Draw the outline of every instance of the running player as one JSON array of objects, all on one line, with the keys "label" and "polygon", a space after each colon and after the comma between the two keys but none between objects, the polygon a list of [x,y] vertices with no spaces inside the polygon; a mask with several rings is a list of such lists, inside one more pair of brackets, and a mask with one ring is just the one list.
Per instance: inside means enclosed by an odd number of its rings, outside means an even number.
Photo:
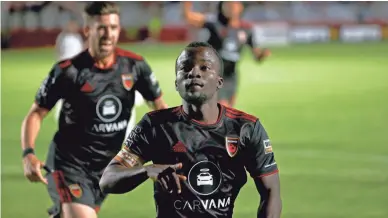
[{"label": "running player", "polygon": [[224,87],[219,94],[219,102],[224,105],[233,107],[235,103],[235,98],[237,91],[238,80],[237,65],[240,60],[243,46],[246,44],[250,46],[254,57],[256,61],[261,61],[270,54],[268,50],[259,48],[253,37],[250,25],[240,20],[240,17],[243,11],[243,6],[241,2],[219,2],[216,15],[208,15],[192,11],[192,2],[184,2],[184,15],[187,22],[191,25],[195,27],[201,28],[207,32],[209,36],[207,42],[215,48],[222,57],[224,64]]},{"label": "running player", "polygon": [[[208,43],[200,42],[188,45],[176,60],[176,88],[182,99],[182,106],[147,113],[130,134],[125,143],[125,147],[119,152],[106,169],[100,181],[100,186],[104,193],[124,193],[132,190],[149,178],[155,181],[154,186],[154,195],[158,218],[208,217],[217,218],[226,217],[231,218],[233,214],[234,202],[240,190],[247,180],[246,169],[254,180],[261,197],[261,202],[258,206],[258,217],[265,217],[280,218],[281,204],[278,168],[275,161],[271,143],[265,130],[260,121],[256,117],[234,109],[217,104],[218,92],[223,87],[222,68],[222,61],[215,50]],[[151,165],[143,165],[151,161]]]},{"label": "running player", "polygon": [[[71,20],[57,37],[56,42],[56,50],[58,61],[61,61],[72,58],[84,50],[84,44],[82,36],[78,32],[78,25],[75,21]],[[136,89],[135,94],[135,107],[132,108],[131,115],[127,128],[127,132],[126,137],[128,134],[132,130],[136,123],[136,107],[143,105],[144,100],[141,94]],[[54,117],[58,122],[63,103],[63,99],[57,101]]]},{"label": "running player", "polygon": [[[45,183],[54,205],[49,211],[50,217],[80,218],[95,218],[98,210],[106,196],[100,189],[98,183],[105,167],[109,162],[121,149],[134,101],[135,90],[139,91],[145,99],[151,103],[153,109],[168,108],[161,96],[161,90],[158,83],[149,66],[143,57],[116,47],[120,31],[119,7],[113,2],[90,2],[85,8],[85,24],[84,31],[87,38],[88,48],[73,58],[62,61],[54,65],[49,74],[42,84],[36,95],[35,100],[22,125],[21,141],[23,152],[24,174],[30,181]],[[54,136],[50,146],[45,165],[38,158],[34,153],[36,139],[43,120],[59,99],[64,100],[59,121],[59,128]],[[42,166],[51,171],[43,178],[41,171]]]}]

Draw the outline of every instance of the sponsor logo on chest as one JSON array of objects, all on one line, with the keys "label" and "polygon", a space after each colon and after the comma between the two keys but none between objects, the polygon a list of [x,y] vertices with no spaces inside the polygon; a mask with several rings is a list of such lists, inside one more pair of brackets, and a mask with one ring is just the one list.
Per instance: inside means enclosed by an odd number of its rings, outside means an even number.
[{"label": "sponsor logo on chest", "polygon": [[203,209],[207,210],[224,208],[228,207],[231,203],[230,197],[218,198],[212,197],[212,194],[218,191],[222,183],[222,173],[219,167],[211,161],[205,160],[195,163],[191,168],[188,174],[188,179],[187,181],[190,189],[198,195],[207,199],[186,200],[182,199],[174,201],[174,208],[178,210],[188,210],[195,211]]},{"label": "sponsor logo on chest", "polygon": [[122,113],[123,108],[122,103],[120,99],[114,95],[108,94],[110,95],[105,95],[99,99],[96,105],[96,114],[98,118],[102,123],[97,123],[93,124],[92,131],[100,133],[109,133],[121,131],[126,130],[128,123],[127,119],[119,119]]}]

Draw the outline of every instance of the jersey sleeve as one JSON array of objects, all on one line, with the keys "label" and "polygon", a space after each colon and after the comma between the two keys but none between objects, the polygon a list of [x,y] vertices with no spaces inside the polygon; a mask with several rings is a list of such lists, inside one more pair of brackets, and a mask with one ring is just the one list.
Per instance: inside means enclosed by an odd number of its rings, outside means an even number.
[{"label": "jersey sleeve", "polygon": [[274,173],[278,172],[277,166],[272,148],[271,142],[265,130],[260,121],[256,121],[253,131],[251,133],[250,139],[247,145],[246,156],[245,161],[246,159],[245,167],[252,177],[260,177],[268,175]]},{"label": "jersey sleeve", "polygon": [[137,63],[139,71],[139,75],[138,80],[136,85],[136,89],[140,92],[144,99],[148,101],[153,101],[160,97],[162,93],[157,79],[151,68],[146,61],[142,60],[144,61],[138,61]]},{"label": "jersey sleeve", "polygon": [[63,97],[63,91],[65,90],[64,77],[64,71],[60,66],[59,64],[55,64],[48,75],[43,81],[35,96],[35,101],[39,106],[47,109],[50,110],[54,107],[57,101]]},{"label": "jersey sleeve", "polygon": [[124,143],[124,149],[130,150],[131,152],[140,158],[144,161],[144,163],[152,160],[152,149],[151,147],[153,143],[153,139],[152,128],[150,121],[149,116],[146,114],[133,129],[128,136]]}]

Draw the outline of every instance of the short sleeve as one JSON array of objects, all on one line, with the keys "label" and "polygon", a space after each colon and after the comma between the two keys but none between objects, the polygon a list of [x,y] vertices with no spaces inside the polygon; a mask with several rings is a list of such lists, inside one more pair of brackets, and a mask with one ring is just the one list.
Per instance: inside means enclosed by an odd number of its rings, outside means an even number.
[{"label": "short sleeve", "polygon": [[277,172],[278,170],[274,155],[272,148],[271,142],[265,130],[260,121],[256,121],[254,128],[251,134],[250,139],[247,145],[245,155],[245,167],[252,177],[260,177]]},{"label": "short sleeve", "polygon": [[64,75],[63,71],[65,71],[57,64],[53,66],[53,67],[48,75],[43,81],[35,96],[35,102],[41,107],[51,110],[55,105],[59,99],[63,98],[64,84]]},{"label": "short sleeve", "polygon": [[133,129],[128,136],[124,143],[125,148],[129,149],[130,150],[139,157],[145,162],[151,161],[152,159],[152,151],[153,149],[151,148],[153,143],[153,129],[150,123],[150,120],[148,115],[147,114],[143,116],[143,117]]},{"label": "short sleeve", "polygon": [[145,100],[149,101],[153,101],[160,97],[162,93],[160,88],[159,83],[156,77],[148,63],[143,60],[144,61],[138,61],[137,64],[139,71],[138,80],[136,85],[136,89],[138,90]]}]

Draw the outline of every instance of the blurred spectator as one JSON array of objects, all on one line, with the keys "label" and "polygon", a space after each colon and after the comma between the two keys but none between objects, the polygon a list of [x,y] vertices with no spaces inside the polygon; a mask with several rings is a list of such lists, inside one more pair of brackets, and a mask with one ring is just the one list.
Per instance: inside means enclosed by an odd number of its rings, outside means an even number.
[{"label": "blurred spectator", "polygon": [[[243,16],[243,20],[254,22],[281,22],[304,23],[320,23],[324,22],[339,23],[388,22],[388,2],[346,2],[342,1],[332,2],[315,2],[311,1],[293,2],[279,2],[257,1],[255,2],[244,2],[245,6],[245,10]],[[75,22],[79,25],[82,25],[82,12],[85,2],[65,1],[31,1],[9,2],[1,1],[1,24],[2,48],[7,47],[8,39],[13,42],[11,37],[12,33],[19,33],[32,32],[44,30],[50,34],[56,36],[58,30],[63,29],[71,21]],[[121,8],[121,18],[123,34],[129,41],[134,39],[139,40],[151,39],[155,40],[159,39],[162,28],[166,26],[170,28],[188,28],[184,21],[181,13],[182,2],[173,1],[165,2],[131,2],[118,2]],[[193,9],[196,11],[207,14],[214,14],[217,2],[194,2]],[[189,28],[187,35],[195,38],[198,34],[197,28]],[[18,43],[22,40],[19,34]],[[54,40],[50,37],[50,42]]]},{"label": "blurred spectator", "polygon": [[84,44],[82,35],[79,32],[79,26],[75,20],[70,20],[59,35],[58,36],[56,40],[56,44],[57,58],[59,60],[69,59],[70,58],[81,52],[84,48]]}]

